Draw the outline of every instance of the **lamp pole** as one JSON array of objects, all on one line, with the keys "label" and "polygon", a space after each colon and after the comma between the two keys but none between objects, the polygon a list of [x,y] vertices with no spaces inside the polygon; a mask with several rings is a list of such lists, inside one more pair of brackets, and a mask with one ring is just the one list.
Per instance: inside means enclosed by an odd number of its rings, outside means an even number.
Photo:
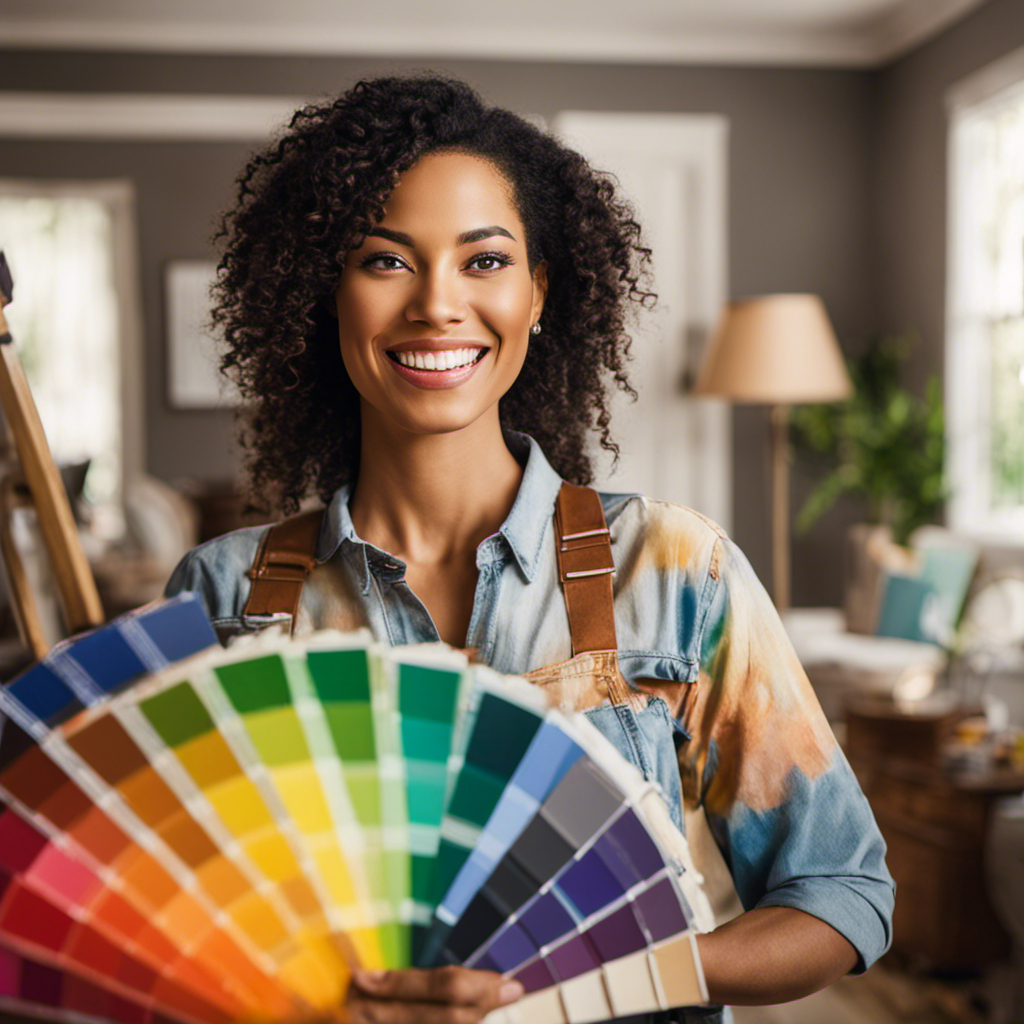
[{"label": "lamp pole", "polygon": [[772,565],[773,597],[777,609],[782,612],[790,608],[790,571],[789,504],[788,441],[788,429],[790,408],[789,404],[773,404],[770,408],[772,515]]}]

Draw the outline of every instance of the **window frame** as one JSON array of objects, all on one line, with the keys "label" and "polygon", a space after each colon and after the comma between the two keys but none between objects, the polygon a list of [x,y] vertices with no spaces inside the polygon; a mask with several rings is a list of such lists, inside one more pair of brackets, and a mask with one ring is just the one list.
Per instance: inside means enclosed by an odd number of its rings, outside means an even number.
[{"label": "window frame", "polygon": [[970,249],[971,223],[967,208],[971,200],[971,174],[968,135],[979,120],[1012,103],[1024,102],[1024,47],[955,84],[947,93],[947,242],[945,344],[946,471],[951,493],[947,505],[947,523],[951,529],[998,543],[1019,543],[1024,533],[1024,505],[1003,511],[992,508],[990,349],[987,331],[992,318],[973,307],[967,253]]},{"label": "window frame", "polygon": [[121,492],[128,481],[141,475],[145,469],[145,411],[141,290],[135,191],[130,179],[53,180],[0,177],[0,196],[23,198],[86,198],[103,204],[108,210],[111,221],[112,265],[117,306],[120,368],[121,443]]}]

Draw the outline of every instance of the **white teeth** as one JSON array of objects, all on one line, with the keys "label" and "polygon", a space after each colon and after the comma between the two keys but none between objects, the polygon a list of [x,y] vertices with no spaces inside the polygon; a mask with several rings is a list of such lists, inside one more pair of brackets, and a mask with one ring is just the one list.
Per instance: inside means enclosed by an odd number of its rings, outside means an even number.
[{"label": "white teeth", "polygon": [[480,349],[476,348],[462,348],[453,350],[414,352],[394,352],[394,356],[401,365],[422,370],[448,370],[472,363],[478,356]]}]

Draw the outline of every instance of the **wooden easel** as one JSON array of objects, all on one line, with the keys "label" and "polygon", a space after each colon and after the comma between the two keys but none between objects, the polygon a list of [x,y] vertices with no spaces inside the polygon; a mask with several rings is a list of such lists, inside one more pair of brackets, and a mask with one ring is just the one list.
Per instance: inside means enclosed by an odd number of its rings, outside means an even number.
[{"label": "wooden easel", "polygon": [[[35,508],[43,541],[47,551],[68,634],[72,634],[100,625],[104,619],[102,606],[65,491],[2,310],[13,297],[13,282],[3,254],[0,250],[0,403],[16,447],[17,466],[9,466],[0,483],[0,549],[5,563],[13,607],[23,642],[35,658],[42,658],[48,650],[34,594],[11,530],[11,516],[15,508],[27,501]],[[27,485],[29,498],[20,497],[22,480]]]}]

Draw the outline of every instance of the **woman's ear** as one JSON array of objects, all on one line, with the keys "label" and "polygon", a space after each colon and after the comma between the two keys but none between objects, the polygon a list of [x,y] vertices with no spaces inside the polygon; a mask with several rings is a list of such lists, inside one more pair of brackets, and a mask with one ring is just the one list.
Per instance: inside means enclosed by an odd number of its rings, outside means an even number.
[{"label": "woman's ear", "polygon": [[535,324],[539,321],[546,298],[548,285],[546,262],[542,260],[537,263],[532,273],[533,285],[533,302],[531,312],[531,322]]}]

